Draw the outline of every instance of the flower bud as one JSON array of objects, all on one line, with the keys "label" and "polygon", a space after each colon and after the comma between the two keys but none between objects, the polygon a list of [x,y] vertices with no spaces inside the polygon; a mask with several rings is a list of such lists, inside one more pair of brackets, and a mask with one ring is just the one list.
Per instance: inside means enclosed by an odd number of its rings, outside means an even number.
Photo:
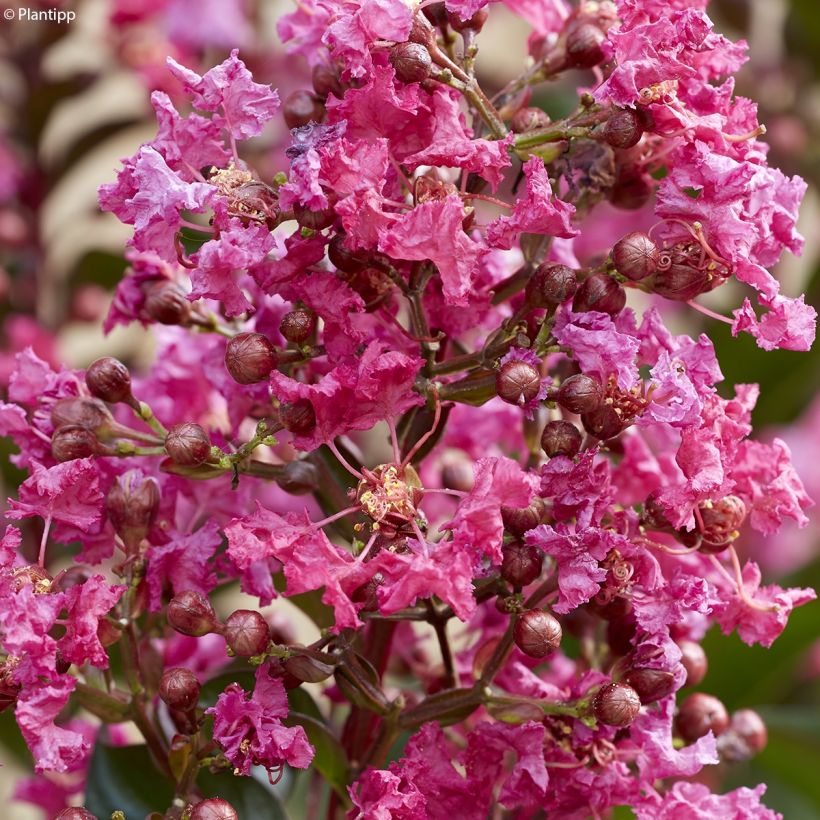
[{"label": "flower bud", "polygon": [[529,304],[535,307],[554,307],[564,302],[575,295],[578,286],[576,274],[574,270],[565,265],[550,263],[542,263],[535,271],[527,283],[525,294]]},{"label": "flower bud", "polygon": [[627,166],[618,169],[616,179],[608,193],[609,200],[613,206],[626,210],[637,210],[644,206],[650,199],[653,189],[653,179],[639,169]]},{"label": "flower bud", "polygon": [[341,232],[334,235],[327,247],[328,259],[338,271],[350,274],[356,274],[367,268],[371,264],[369,256],[366,252],[349,250],[345,245],[346,235]]},{"label": "flower bud", "polygon": [[279,487],[287,493],[293,495],[302,495],[310,493],[318,489],[319,485],[318,469],[310,461],[297,460],[284,464],[281,475],[275,480]]},{"label": "flower bud", "polygon": [[620,274],[633,281],[640,281],[656,272],[660,256],[659,248],[646,233],[635,231],[626,235],[614,245],[612,252],[613,263]]},{"label": "flower bud", "polygon": [[74,397],[57,400],[52,406],[51,413],[51,420],[55,430],[67,426],[77,425],[104,436],[114,427],[115,423],[113,417],[104,402],[96,398]]},{"label": "flower bud", "polygon": [[681,704],[675,720],[675,727],[679,735],[687,742],[693,742],[711,731],[718,737],[729,725],[729,717],[725,707],[722,702],[713,696],[705,693],[696,692],[685,699]]},{"label": "flower bud", "polygon": [[56,461],[63,462],[94,456],[101,451],[101,445],[94,433],[88,428],[78,425],[63,425],[56,430],[52,436],[51,443],[52,454]]},{"label": "flower bud", "polygon": [[673,528],[668,518],[665,510],[658,500],[660,495],[660,490],[654,490],[649,495],[644,503],[643,513],[641,517],[641,525],[652,530],[668,530]]},{"label": "flower bud", "polygon": [[496,388],[498,396],[504,401],[519,406],[523,406],[537,397],[541,388],[541,378],[539,372],[533,365],[521,360],[510,360],[501,367],[496,376]]},{"label": "flower bud", "polygon": [[390,49],[389,58],[395,72],[397,79],[404,83],[410,83],[421,82],[430,76],[432,68],[432,59],[428,49],[418,43],[406,42],[397,44]]},{"label": "flower bud", "polygon": [[524,133],[546,127],[551,121],[549,115],[541,109],[536,107],[521,107],[513,116],[510,122],[510,128],[515,133]]},{"label": "flower bud", "polygon": [[597,720],[606,725],[618,727],[625,727],[630,725],[638,715],[641,707],[641,701],[636,691],[628,684],[612,682],[604,685],[596,694],[592,703],[593,712]]},{"label": "flower bud", "polygon": [[106,498],[106,510],[112,526],[131,552],[148,534],[156,517],[161,500],[158,482],[153,477],[144,477],[139,470],[131,470],[120,476],[111,487]]},{"label": "flower bud", "polygon": [[591,22],[577,19],[569,24],[566,31],[566,47],[567,65],[576,68],[591,68],[602,62],[604,58],[604,52],[602,46],[606,38],[604,31],[598,26]]},{"label": "flower bud", "polygon": [[675,690],[675,677],[673,673],[668,671],[643,667],[630,669],[624,676],[624,680],[638,695],[642,704],[646,705],[665,698]]},{"label": "flower bud", "polygon": [[296,90],[285,99],[282,106],[282,113],[288,129],[298,128],[307,125],[312,122],[319,123],[324,119],[325,113],[324,105],[318,96],[306,90]]},{"label": "flower bud", "polygon": [[98,820],[96,815],[93,814],[83,807],[68,807],[65,808],[55,815],[54,820]]},{"label": "flower bud", "polygon": [[572,459],[580,451],[583,440],[582,434],[574,424],[561,420],[553,420],[544,427],[541,437],[541,446],[547,457],[565,456]]},{"label": "flower bud", "polygon": [[561,623],[550,613],[544,610],[528,610],[520,615],[516,621],[514,628],[513,635],[516,646],[525,654],[534,658],[541,658],[556,651],[560,646],[562,635]]},{"label": "flower bud", "polygon": [[297,434],[306,434],[312,431],[316,424],[316,419],[315,412],[311,403],[308,399],[299,399],[295,402],[290,404],[282,404],[279,409],[279,414],[280,422],[287,431]]},{"label": "flower bud", "polygon": [[658,270],[653,277],[651,282],[652,290],[659,295],[667,299],[675,301],[688,301],[703,293],[708,292],[711,288],[711,274],[706,268],[702,269],[691,265],[673,263],[667,268]]},{"label": "flower bud", "polygon": [[685,669],[687,674],[685,685],[691,687],[699,685],[704,678],[708,670],[708,661],[706,653],[700,644],[694,641],[688,640],[682,640],[678,643],[682,654],[681,663]]},{"label": "flower bud", "polygon": [[287,673],[291,675],[301,682],[314,683],[320,682],[330,677],[333,673],[334,667],[319,659],[300,654],[294,654],[283,661],[283,667]]},{"label": "flower bud", "polygon": [[519,536],[540,524],[545,510],[544,501],[536,495],[527,507],[519,508],[504,506],[500,508],[503,525],[511,534]]},{"label": "flower bud", "polygon": [[719,754],[722,759],[732,762],[738,762],[748,760],[761,752],[767,745],[768,735],[766,725],[758,713],[750,709],[740,709],[732,715],[729,727],[718,739],[717,745]]},{"label": "flower bud", "polygon": [[718,545],[725,548],[739,536],[739,529],[747,515],[747,508],[742,499],[735,495],[729,495],[717,501],[699,503],[699,511],[702,524],[700,529],[705,545]]},{"label": "flower bud", "polygon": [[288,312],[282,319],[280,323],[279,330],[283,337],[289,342],[295,344],[301,344],[310,338],[316,329],[317,319],[315,312],[306,308],[300,308]]},{"label": "flower bud", "polygon": [[293,209],[294,217],[301,227],[310,229],[316,231],[320,231],[332,225],[336,217],[333,207],[328,207],[322,210],[312,210],[300,204],[294,204]]},{"label": "flower bud", "polygon": [[583,374],[577,374],[565,379],[558,391],[557,400],[560,405],[571,413],[580,414],[593,412],[598,409],[603,399],[603,388],[598,380]]},{"label": "flower bud", "polygon": [[261,382],[267,379],[277,363],[277,357],[273,346],[266,336],[260,333],[250,332],[243,332],[230,339],[227,344],[224,359],[226,368],[233,379],[240,384],[246,385]]},{"label": "flower bud", "polygon": [[423,6],[421,10],[425,18],[434,26],[441,28],[447,25],[448,21],[448,14],[444,2],[433,2],[426,6]]},{"label": "flower bud", "polygon": [[211,453],[211,443],[207,433],[200,425],[190,422],[184,422],[171,428],[165,439],[165,449],[168,455],[175,464],[182,466],[197,466],[207,461]]},{"label": "flower bud", "polygon": [[131,380],[128,368],[120,361],[111,357],[102,357],[91,364],[86,371],[85,378],[86,384],[92,395],[106,402],[113,403],[126,402],[133,399],[131,389]]},{"label": "flower bud", "polygon": [[581,420],[585,430],[591,435],[600,440],[607,440],[620,434],[626,427],[623,420],[612,405],[604,403],[596,410],[589,413],[582,414]]},{"label": "flower bud", "polygon": [[443,487],[464,492],[468,492],[474,487],[475,479],[472,460],[460,451],[452,451],[444,457],[441,473],[441,480]]},{"label": "flower bud", "polygon": [[144,306],[144,312],[151,320],[164,325],[183,325],[189,320],[191,309],[191,304],[182,288],[175,283],[165,280],[150,284],[146,290]]},{"label": "flower bud", "polygon": [[504,545],[502,550],[501,577],[514,587],[520,588],[528,585],[540,576],[543,564],[543,553],[537,548],[517,540]]},{"label": "flower bud", "polygon": [[194,805],[190,815],[190,820],[238,820],[238,814],[232,805],[225,800],[220,798],[209,798]]},{"label": "flower bud", "polygon": [[643,134],[643,128],[639,116],[630,109],[618,109],[603,125],[601,133],[605,141],[614,148],[625,149],[633,147],[639,142]]},{"label": "flower bud", "polygon": [[208,599],[200,593],[192,590],[187,590],[174,596],[170,601],[167,608],[167,618],[170,625],[179,633],[193,637],[199,637],[218,630],[218,624],[215,612]]},{"label": "flower bud", "polygon": [[599,311],[613,316],[617,314],[624,308],[626,301],[626,294],[622,286],[611,277],[603,273],[597,273],[590,276],[582,282],[577,291],[573,300],[573,311],[578,312]]},{"label": "flower bud", "polygon": [[447,16],[447,20],[450,26],[456,31],[461,32],[469,29],[479,33],[488,19],[489,13],[486,7],[484,7],[475,12],[471,17],[463,21],[457,12],[448,12]]},{"label": "flower bud", "polygon": [[344,92],[340,79],[338,71],[332,65],[324,64],[319,64],[313,67],[312,72],[311,79],[314,91],[321,100],[325,100],[331,93],[339,99],[342,99]]},{"label": "flower bud", "polygon": [[251,657],[263,653],[270,642],[270,632],[269,627],[263,616],[258,611],[244,610],[235,610],[226,620],[224,627],[224,636],[228,645],[234,654],[240,657]]},{"label": "flower bud", "polygon": [[201,688],[197,677],[190,669],[179,667],[174,667],[165,670],[160,678],[158,690],[159,697],[171,708],[185,712],[192,710],[198,703]]}]

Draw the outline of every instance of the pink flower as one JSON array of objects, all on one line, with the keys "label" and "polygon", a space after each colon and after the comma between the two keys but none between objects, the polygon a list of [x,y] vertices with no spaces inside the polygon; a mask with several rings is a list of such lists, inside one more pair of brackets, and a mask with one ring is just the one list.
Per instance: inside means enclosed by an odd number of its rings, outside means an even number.
[{"label": "pink flower", "polygon": [[93,459],[78,459],[46,468],[34,462],[30,477],[24,481],[19,490],[19,500],[9,499],[11,509],[7,514],[9,518],[20,519],[35,516],[68,524],[86,532],[100,519],[104,497],[99,488],[98,469]]},{"label": "pink flower", "polygon": [[571,223],[575,210],[575,206],[554,197],[547,172],[542,159],[533,156],[523,166],[526,182],[525,194],[516,200],[512,214],[508,216],[500,216],[488,225],[486,235],[487,244],[493,247],[509,249],[516,238],[522,233],[532,233],[565,238],[577,235],[578,231]]},{"label": "pink flower", "polygon": [[635,807],[638,820],[686,820],[694,818],[731,817],[735,820],[782,820],[782,815],[766,808],[759,801],[766,788],[764,784],[752,789],[743,787],[722,795],[713,794],[705,784],[681,781],[674,784],[662,800],[647,801],[647,805]]},{"label": "pink flower", "polygon": [[422,820],[426,815],[426,799],[411,781],[389,771],[371,769],[366,770],[348,790],[354,807],[347,816],[352,819],[369,818],[376,820]]},{"label": "pink flower", "polygon": [[288,716],[288,704],[284,687],[280,679],[271,676],[268,665],[261,665],[257,671],[255,688],[250,696],[236,683],[230,684],[219,697],[214,707],[207,709],[205,713],[214,715],[213,737],[218,742],[226,757],[241,775],[248,776],[253,765],[260,765],[270,770],[279,768],[285,763],[296,768],[307,768],[314,755],[313,747],[309,744],[302,726],[286,727],[281,720]]},{"label": "pink flower", "polygon": [[280,106],[278,94],[266,85],[255,83],[250,72],[238,57],[238,49],[234,49],[227,60],[201,76],[181,65],[169,57],[167,62],[169,69],[183,84],[195,107],[202,111],[222,111],[227,129],[234,138],[243,140],[260,135],[265,124],[275,116]]},{"label": "pink flower", "polygon": [[468,237],[463,228],[464,211],[459,197],[452,195],[440,200],[433,200],[420,204],[404,216],[381,237],[379,249],[393,258],[421,261],[429,260],[435,264],[442,281],[446,302],[455,305],[466,303],[467,294],[476,275],[479,259],[486,252],[483,247]]},{"label": "pink flower", "polygon": [[87,661],[98,668],[109,668],[108,656],[97,635],[100,620],[107,615],[126,589],[123,585],[109,585],[102,575],[94,575],[82,584],[71,587],[65,592],[65,605],[68,612],[68,618],[65,635],[59,640],[59,651],[64,659],[79,666]]},{"label": "pink flower", "polygon": [[798,299],[788,299],[778,295],[772,301],[770,305],[763,305],[771,308],[758,320],[748,298],[744,299],[743,307],[732,312],[735,318],[732,328],[732,334],[736,336],[738,332],[745,331],[750,333],[754,336],[759,347],[765,350],[782,349],[804,351],[810,350],[815,338],[817,313],[813,307],[805,304],[802,294]]}]

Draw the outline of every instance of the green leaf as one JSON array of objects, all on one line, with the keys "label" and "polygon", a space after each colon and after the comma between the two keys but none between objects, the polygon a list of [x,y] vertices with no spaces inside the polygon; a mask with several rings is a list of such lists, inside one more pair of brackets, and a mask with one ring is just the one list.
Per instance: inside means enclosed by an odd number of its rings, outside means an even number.
[{"label": "green leaf", "polygon": [[297,712],[291,712],[283,722],[288,726],[302,726],[315,750],[315,755],[312,764],[322,775],[344,801],[346,805],[350,805],[346,790],[349,776],[349,765],[345,751],[339,742],[324,723],[311,716]]},{"label": "green leaf", "polygon": [[174,795],[173,785],[161,776],[154,765],[146,745],[138,745],[115,747],[98,742],[95,746],[90,762],[86,787],[85,806],[88,810],[99,817],[110,817],[111,813],[117,810],[123,811],[128,819],[140,820],[153,811],[163,812],[171,805]]},{"label": "green leaf", "polygon": [[215,774],[203,769],[198,778],[197,783],[205,797],[219,797],[229,802],[237,812],[239,820],[288,820],[288,816],[275,792],[252,777],[237,777],[228,772]]},{"label": "green leaf", "polygon": [[289,710],[293,712],[299,712],[320,722],[324,721],[323,715],[312,696],[303,687],[298,687],[287,691],[287,695],[289,704]]}]

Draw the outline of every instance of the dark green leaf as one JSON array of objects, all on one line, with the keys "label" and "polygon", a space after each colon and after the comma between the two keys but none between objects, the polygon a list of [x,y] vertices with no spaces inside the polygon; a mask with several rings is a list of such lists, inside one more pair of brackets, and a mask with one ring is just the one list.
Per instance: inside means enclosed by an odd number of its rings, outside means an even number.
[{"label": "dark green leaf", "polygon": [[339,742],[324,723],[308,715],[292,711],[284,722],[288,726],[298,725],[303,727],[309,740],[316,752],[312,764],[322,775],[344,800],[347,801],[347,788],[349,773],[349,766],[345,751]]},{"label": "dark green leaf", "polygon": [[205,797],[219,797],[229,802],[237,812],[239,820],[287,820],[288,816],[283,807],[278,796],[270,789],[252,777],[237,777],[228,772],[214,774],[208,771],[201,771],[197,783]]}]

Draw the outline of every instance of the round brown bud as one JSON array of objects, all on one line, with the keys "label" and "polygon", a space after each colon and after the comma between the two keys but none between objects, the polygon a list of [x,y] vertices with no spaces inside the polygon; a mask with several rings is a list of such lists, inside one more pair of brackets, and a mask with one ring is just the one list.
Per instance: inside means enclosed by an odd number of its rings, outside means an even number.
[{"label": "round brown bud", "polygon": [[167,618],[170,625],[179,633],[194,637],[199,637],[217,630],[218,624],[215,612],[208,599],[200,593],[192,590],[187,590],[174,596],[170,601],[167,608]]},{"label": "round brown bud", "polygon": [[319,486],[319,478],[317,468],[310,461],[296,460],[283,465],[282,473],[275,481],[281,489],[292,495],[303,495],[317,490]]},{"label": "round brown bud", "polygon": [[661,493],[661,490],[654,490],[649,495],[644,503],[644,507],[641,519],[641,525],[652,530],[668,530],[673,528],[668,518],[665,510],[658,500]]},{"label": "round brown bud", "polygon": [[708,269],[700,268],[690,264],[674,262],[666,268],[658,270],[652,277],[651,286],[653,291],[664,298],[675,301],[688,301],[703,293],[708,292],[712,285],[712,278]]},{"label": "round brown bud", "polygon": [[342,233],[338,233],[333,236],[327,248],[328,258],[331,263],[339,271],[350,274],[355,274],[360,272],[370,266],[369,256],[365,252],[349,250],[345,245],[346,234]]},{"label": "round brown bud", "polygon": [[462,32],[469,29],[479,33],[488,19],[489,13],[486,7],[484,7],[475,12],[471,17],[466,20],[462,20],[458,13],[450,11],[447,15],[447,20],[450,26],[456,31]]},{"label": "round brown bud", "polygon": [[430,76],[432,68],[432,58],[426,47],[418,43],[410,42],[396,44],[390,49],[389,58],[395,72],[397,79],[404,83],[410,83],[421,82]]},{"label": "round brown bud", "polygon": [[714,696],[704,693],[696,692],[686,698],[681,704],[675,720],[675,727],[679,735],[687,742],[693,742],[711,731],[718,737],[729,725],[729,717],[725,707],[721,701]]},{"label": "round brown bud", "polygon": [[313,67],[311,78],[313,87],[316,94],[320,99],[325,100],[331,93],[339,99],[343,97],[344,92],[338,72],[333,66],[325,64],[319,64]]},{"label": "round brown bud", "polygon": [[200,425],[190,422],[184,422],[171,428],[165,439],[165,451],[174,463],[181,466],[197,466],[207,461],[211,453],[211,443],[207,433]]},{"label": "round brown bud", "polygon": [[258,611],[244,610],[236,610],[226,619],[224,627],[224,636],[228,645],[235,655],[242,657],[251,657],[263,653],[269,644],[270,638],[270,629],[263,616]]},{"label": "round brown bud", "polygon": [[626,684],[613,682],[605,685],[597,692],[592,703],[593,712],[597,720],[606,725],[618,727],[625,727],[630,725],[638,715],[641,707],[641,701],[637,692],[630,686]]},{"label": "round brown bud", "polygon": [[580,451],[583,440],[582,434],[575,425],[567,421],[559,420],[554,420],[545,425],[541,438],[541,446],[545,454],[550,458],[561,456],[572,458]]},{"label": "round brown bud", "polygon": [[153,283],[145,289],[144,313],[152,320],[163,325],[184,325],[190,318],[191,304],[182,288],[175,283],[164,280]]},{"label": "round brown bud", "polygon": [[519,541],[513,541],[503,546],[502,552],[501,577],[514,587],[524,587],[531,583],[540,576],[543,564],[543,553],[535,547]]},{"label": "round brown bud", "polygon": [[637,210],[644,206],[650,199],[653,189],[653,181],[651,177],[636,168],[626,167],[619,169],[617,177],[608,194],[608,198],[612,205],[620,209],[629,210]]},{"label": "round brown bud", "polygon": [[549,115],[541,109],[536,107],[522,107],[513,116],[510,122],[511,130],[515,133],[524,133],[546,127],[551,121]]},{"label": "round brown bud", "polygon": [[522,535],[540,524],[545,511],[544,501],[536,495],[527,507],[519,508],[504,506],[500,508],[502,520],[505,529],[514,535]]},{"label": "round brown bud", "polygon": [[577,312],[598,311],[614,316],[622,310],[626,303],[626,294],[622,286],[611,277],[603,273],[597,273],[590,276],[582,282],[577,291],[573,300],[573,311]]},{"label": "round brown bud", "polygon": [[699,503],[700,518],[702,522],[701,533],[706,545],[719,545],[724,548],[737,538],[739,529],[745,520],[747,513],[747,509],[743,500],[735,495],[729,495],[717,501]]},{"label": "round brown bud", "polygon": [[306,308],[300,308],[291,311],[284,315],[280,323],[279,330],[283,337],[289,342],[295,344],[301,344],[310,338],[316,329],[317,319],[315,312]]},{"label": "round brown bud", "polygon": [[197,705],[201,687],[195,674],[189,669],[181,667],[174,667],[165,670],[160,679],[158,690],[159,697],[171,708],[185,712],[192,710]]},{"label": "round brown bud", "polygon": [[97,820],[97,816],[93,814],[83,807],[67,807],[54,816],[54,820]]},{"label": "round brown bud", "polygon": [[153,477],[146,477],[138,470],[131,470],[119,477],[109,490],[106,500],[107,515],[115,531],[122,539],[126,545],[135,548],[143,538],[147,536],[157,515],[161,499],[159,485]]},{"label": "round brown bud", "polygon": [[570,67],[581,68],[592,68],[604,60],[603,44],[606,38],[604,31],[592,22],[578,20],[569,24],[566,33],[566,49],[567,63]]},{"label": "round brown bud", "polygon": [[88,367],[85,377],[86,385],[93,396],[110,403],[118,403],[132,399],[130,374],[128,368],[120,361],[111,357],[103,357],[95,361]]},{"label": "round brown bud", "polygon": [[612,252],[613,263],[620,274],[633,281],[640,281],[656,272],[660,256],[659,248],[648,235],[639,231],[635,231],[626,235],[614,245]]},{"label": "round brown bud", "polygon": [[624,681],[637,692],[642,704],[646,705],[662,699],[671,694],[675,688],[675,677],[673,673],[668,671],[643,667],[630,669],[624,676]]},{"label": "round brown bud", "polygon": [[607,440],[620,434],[627,426],[615,410],[612,405],[604,403],[596,410],[581,415],[581,421],[586,431],[591,435],[600,440]]},{"label": "round brown bud", "polygon": [[464,492],[468,492],[474,487],[475,479],[472,460],[461,451],[452,451],[444,457],[441,473],[441,479],[443,487]]},{"label": "round brown bud", "polygon": [[101,451],[100,444],[94,432],[87,428],[79,425],[64,425],[55,430],[51,440],[51,448],[52,454],[56,461],[63,462],[94,456]]},{"label": "round brown bud", "polygon": [[601,132],[604,140],[612,147],[622,149],[627,149],[635,146],[642,139],[643,129],[641,121],[637,113],[629,109],[619,109],[604,123]]},{"label": "round brown bud", "polygon": [[504,364],[499,370],[496,376],[496,388],[498,396],[507,403],[523,406],[537,397],[541,389],[541,378],[537,369],[527,362],[520,360],[511,360]]},{"label": "round brown bud", "polygon": [[237,335],[230,339],[227,344],[224,359],[226,368],[233,379],[240,384],[246,385],[261,382],[267,379],[277,363],[276,351],[270,341],[262,333],[245,332]]},{"label": "round brown bud", "polygon": [[565,379],[558,390],[557,401],[561,406],[572,413],[578,414],[589,413],[598,409],[603,399],[603,389],[599,381],[589,376],[582,374],[577,374]]},{"label": "round brown bud", "polygon": [[190,815],[190,820],[238,820],[238,814],[232,805],[225,800],[220,798],[209,798],[194,805]]},{"label": "round brown bud", "polygon": [[312,210],[300,204],[295,204],[293,208],[294,217],[301,227],[310,229],[316,231],[320,231],[332,225],[335,220],[335,210],[330,206],[322,210]]},{"label": "round brown bud", "polygon": [[72,397],[58,400],[51,407],[51,420],[56,430],[62,427],[77,425],[100,434],[108,432],[114,424],[114,419],[104,402],[96,398]]},{"label": "round brown bud", "polygon": [[516,646],[525,654],[534,658],[542,658],[556,651],[560,646],[562,635],[562,628],[560,622],[550,613],[544,610],[528,610],[519,616],[514,626],[513,635]]},{"label": "round brown bud", "polygon": [[306,434],[313,430],[316,424],[316,418],[313,406],[308,399],[298,399],[296,402],[288,404],[282,404],[279,409],[279,414],[280,422],[287,431],[297,434]]},{"label": "round brown bud", "polygon": [[285,99],[282,106],[282,113],[288,128],[292,129],[302,127],[312,122],[319,123],[324,119],[325,111],[324,105],[318,96],[306,90],[296,90]]},{"label": "round brown bud", "polygon": [[681,663],[685,669],[687,674],[685,685],[690,687],[699,685],[703,680],[708,670],[708,659],[704,650],[700,644],[694,641],[688,640],[682,640],[678,643],[682,654]]},{"label": "round brown bud", "polygon": [[575,295],[578,286],[576,272],[564,264],[544,263],[538,266],[527,283],[525,294],[529,304],[535,307],[554,307],[561,304]]},{"label": "round brown bud", "polygon": [[767,727],[759,714],[751,709],[740,709],[732,715],[729,727],[719,738],[717,744],[720,757],[731,762],[736,762],[748,760],[761,752],[766,747],[768,739]]}]

